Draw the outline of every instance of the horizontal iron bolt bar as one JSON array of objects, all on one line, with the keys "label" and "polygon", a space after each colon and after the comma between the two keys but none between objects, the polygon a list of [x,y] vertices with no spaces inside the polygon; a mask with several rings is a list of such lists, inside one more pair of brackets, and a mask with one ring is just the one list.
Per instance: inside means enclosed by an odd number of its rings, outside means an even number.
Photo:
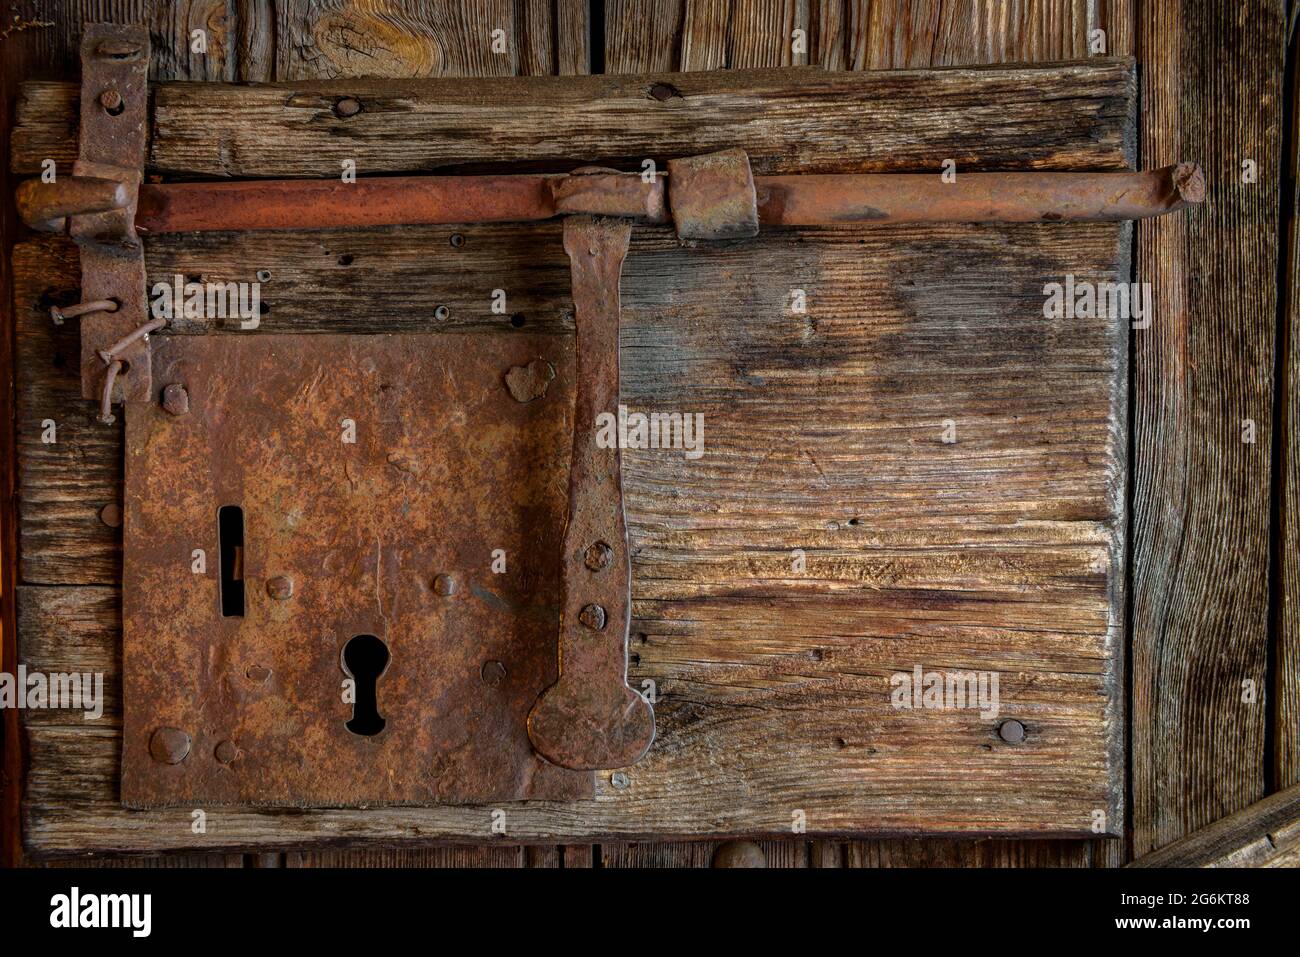
[{"label": "horizontal iron bolt bar", "polygon": [[[661,190],[639,189],[640,174],[604,173],[554,176],[528,174],[363,178],[354,182],[303,180],[146,184],[141,187],[135,228],[142,233],[333,228],[546,220],[570,212],[623,216],[657,222],[668,222]],[[1161,215],[1204,200],[1204,174],[1196,164],[1186,163],[1143,172],[961,172],[948,184],[937,174],[810,174],[754,177],[760,224],[774,226],[936,222],[1114,221]]]}]

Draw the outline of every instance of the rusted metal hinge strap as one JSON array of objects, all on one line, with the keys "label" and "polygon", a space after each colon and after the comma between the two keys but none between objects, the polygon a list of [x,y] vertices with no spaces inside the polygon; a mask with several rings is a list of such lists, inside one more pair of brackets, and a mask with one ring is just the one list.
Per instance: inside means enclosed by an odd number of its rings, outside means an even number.
[{"label": "rusted metal hinge strap", "polygon": [[564,223],[564,246],[571,262],[577,345],[578,377],[569,486],[569,513],[562,546],[563,597],[559,637],[559,680],[540,696],[529,717],[529,735],[536,750],[554,764],[577,769],[617,768],[635,763],[648,749],[655,733],[651,704],[627,685],[627,645],[631,612],[631,568],[622,492],[620,451],[616,442],[608,447],[596,443],[598,415],[618,412],[619,382],[620,272],[629,246],[631,223],[573,215]]}]

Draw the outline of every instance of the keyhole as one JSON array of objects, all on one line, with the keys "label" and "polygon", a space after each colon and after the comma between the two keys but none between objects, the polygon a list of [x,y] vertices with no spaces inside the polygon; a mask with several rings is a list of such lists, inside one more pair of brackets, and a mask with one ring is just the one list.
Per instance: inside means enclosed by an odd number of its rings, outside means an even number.
[{"label": "keyhole", "polygon": [[374,635],[362,634],[351,638],[343,649],[343,662],[345,670],[355,681],[355,698],[352,718],[346,722],[347,729],[357,735],[372,736],[382,732],[387,720],[379,713],[377,698],[377,683],[389,663],[390,655],[385,643]]}]

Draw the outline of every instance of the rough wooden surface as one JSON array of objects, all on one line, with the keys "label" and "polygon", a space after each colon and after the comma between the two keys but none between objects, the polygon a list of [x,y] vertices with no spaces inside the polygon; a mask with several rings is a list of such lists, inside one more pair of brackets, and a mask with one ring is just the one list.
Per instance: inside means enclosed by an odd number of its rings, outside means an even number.
[{"label": "rough wooden surface", "polygon": [[[360,175],[445,171],[472,166],[512,163],[553,170],[579,163],[629,164],[740,145],[748,151],[756,173],[938,170],[944,158],[971,170],[995,162],[1015,168],[1124,168],[1132,143],[1123,141],[1130,104],[1131,62],[1114,60],[1059,67],[1052,92],[1039,88],[1042,78],[1025,69],[948,70],[921,74],[906,71],[860,74],[778,70],[693,74],[493,79],[468,85],[447,80],[302,82],[292,88],[173,83],[154,87],[150,170],[187,177],[338,177],[343,161],[354,161]],[[75,98],[64,84],[37,83],[24,90],[10,165],[16,172],[38,172],[43,158],[65,156]],[[364,108],[353,117],[335,117],[332,104],[343,95],[356,97]],[[667,83],[678,94],[661,101],[649,93],[657,83]],[[917,104],[919,89],[934,99]]]},{"label": "rough wooden surface", "polygon": [[[1090,31],[1101,29],[1106,37],[1105,53],[1133,54],[1133,11],[1127,0],[1064,0],[1042,4],[1034,0],[1012,0],[994,5],[962,0],[885,3],[862,0],[813,0],[792,3],[801,27],[806,12],[812,61],[831,69],[898,69],[973,65],[998,62],[998,55],[1011,63],[1043,60],[1045,50],[1069,51],[1068,56],[1086,56]],[[733,17],[731,3],[696,3],[686,0],[670,5],[660,0],[609,0],[606,30],[607,71],[614,72],[701,68],[690,50],[715,49],[719,44],[701,45],[681,30],[674,36],[688,9],[708,6],[732,29],[754,36],[747,24],[748,9]],[[812,858],[816,866],[840,866],[845,863],[875,866],[970,866],[987,860],[976,844],[929,840],[903,843],[883,842],[851,848],[829,842],[814,842]],[[1016,842],[997,845],[1008,861],[1058,859],[1078,867],[1094,863],[1113,864],[1124,860],[1124,849],[1116,842]],[[758,67],[787,63],[785,50],[764,42],[770,61],[749,60]],[[694,16],[691,23],[710,25],[710,18]]]},{"label": "rough wooden surface", "polygon": [[1145,856],[1138,858],[1131,867],[1300,867],[1300,784],[1276,793]]},{"label": "rough wooden surface", "polygon": [[[1205,164],[1208,188],[1207,211],[1145,221],[1139,234],[1137,276],[1154,284],[1155,312],[1151,327],[1134,334],[1132,673],[1133,855],[1139,857],[1264,796],[1267,764],[1271,452],[1276,296],[1283,9],[1280,2],[1261,3],[1247,16],[1225,5],[1153,0],[1139,9],[1145,116],[1142,132],[1143,165],[1154,167],[1178,157],[1197,157]],[[1242,162],[1250,158],[1259,166],[1258,182],[1242,183]],[[1254,443],[1243,441],[1248,421],[1254,425]]]},{"label": "rough wooden surface", "polygon": [[[1274,465],[1277,485],[1274,551],[1276,582],[1274,620],[1276,647],[1272,693],[1275,704],[1272,712],[1274,733],[1273,785],[1278,788],[1300,784],[1300,110],[1293,108],[1289,121],[1290,155],[1285,158],[1291,176],[1281,197],[1289,214],[1284,255],[1284,327],[1278,338],[1280,352],[1275,390],[1278,397],[1277,456]],[[1300,70],[1292,62],[1290,79],[1293,104],[1300,103]]]},{"label": "rough wooden surface", "polygon": [[[813,60],[829,66],[870,67],[918,68],[1085,55],[1089,28],[1105,28],[1108,54],[1136,52],[1136,6],[1149,11],[1156,3],[1121,0],[1012,0],[994,5],[968,0],[925,0],[897,4],[856,0],[807,0],[793,5],[810,26]],[[1233,90],[1232,70],[1241,71],[1256,54],[1246,51],[1237,32],[1215,21],[1220,48],[1214,90],[1185,105],[1175,121],[1169,98],[1182,96],[1178,89],[1208,90],[1203,53],[1190,60],[1172,42],[1182,35],[1176,23],[1144,15],[1142,65],[1151,112],[1169,115],[1165,127],[1202,128],[1209,117],[1280,112],[1281,103],[1263,98],[1221,111],[1216,104]],[[821,866],[842,863],[956,865],[998,860],[1088,863],[1096,845],[1098,862],[1115,860],[1115,842],[869,842],[870,854],[828,842],[814,842],[814,862]],[[694,58],[680,59],[681,26],[689,8],[707,6],[683,0],[610,0],[603,7],[606,48],[589,51],[593,59],[611,73],[694,69]],[[63,4],[53,28],[27,31],[19,36],[33,42],[35,70],[21,75],[72,76],[81,21],[88,19],[141,20],[147,17],[143,3]],[[269,0],[240,0],[222,22],[233,33],[237,75],[243,79],[273,80],[276,32]],[[1133,781],[1139,803],[1164,804],[1175,817],[1185,791],[1197,794],[1198,816],[1217,817],[1215,802],[1204,797],[1213,767],[1199,763],[1195,772],[1166,763],[1160,772]],[[1285,768],[1295,769],[1294,706],[1283,695],[1275,708],[1274,756],[1278,783],[1287,783]],[[1275,607],[1279,635],[1294,636],[1278,648],[1277,688],[1295,693],[1294,604]],[[1232,737],[1208,720],[1195,729],[1197,754],[1213,746],[1229,751],[1228,767],[1247,759],[1257,739]],[[1135,723],[1162,712],[1188,690],[1165,683],[1134,699]],[[725,13],[726,30],[739,30],[772,54],[774,44],[746,27],[749,19],[762,17],[750,5],[709,4]],[[1159,421],[1164,400],[1162,384],[1139,379],[1134,384],[1133,405],[1151,421]],[[1200,323],[1201,336],[1214,333],[1218,346],[1203,338],[1205,352],[1233,348],[1234,327],[1211,321]],[[1139,259],[1138,277],[1163,282],[1177,274],[1155,253]],[[1295,476],[1294,412],[1282,432],[1285,453],[1273,470]],[[1208,614],[1233,603],[1232,595],[1222,589],[1201,596]],[[1164,559],[1143,556],[1136,559],[1131,575],[1138,581]],[[155,47],[184,47],[184,37],[154,29]],[[1280,552],[1291,594],[1295,594],[1296,565]],[[1198,481],[1211,485],[1222,480],[1204,459]],[[1291,388],[1280,393],[1295,402],[1295,345],[1291,345]],[[18,73],[12,38],[6,42],[6,68]],[[1295,541],[1295,492],[1291,492],[1289,537],[1280,542]],[[1204,4],[1188,4],[1181,17],[1195,23]],[[1188,358],[1170,357],[1171,368],[1194,369]],[[666,859],[686,860],[672,845],[662,845]],[[1224,727],[1234,727],[1228,707],[1218,704]],[[1249,256],[1271,262],[1272,251],[1256,251]],[[276,8],[305,6],[305,0],[287,0]],[[843,52],[830,40],[837,29],[843,37]],[[417,1],[402,6],[433,8],[439,4]],[[154,73],[156,79],[185,78],[183,74]],[[1277,174],[1261,163],[1261,181]],[[715,49],[728,44],[712,41],[695,49]],[[1143,481],[1142,463],[1135,463],[1135,482]],[[642,843],[640,853],[648,861],[653,847]],[[760,67],[788,61],[749,61]],[[1160,496],[1160,485],[1151,483],[1152,498]],[[182,64],[186,57],[175,55],[166,62]],[[367,64],[359,57],[353,62],[364,73]],[[52,138],[66,144],[66,129]],[[1230,144],[1218,148],[1226,154],[1237,150]],[[1219,281],[1212,276],[1201,281],[1212,287]],[[1264,19],[1275,21],[1270,4]],[[1160,161],[1148,153],[1144,165]],[[692,22],[709,22],[695,13]],[[1150,241],[1144,230],[1139,246]]]},{"label": "rough wooden surface", "polygon": [[[1113,278],[1127,256],[1126,227],[1099,224],[775,231],[753,243],[683,249],[665,230],[639,229],[624,275],[624,399],[630,407],[702,411],[708,425],[707,454],[697,462],[662,452],[627,452],[625,478],[635,562],[633,680],[653,679],[659,688],[660,742],[623,792],[605,785],[593,807],[537,806],[511,811],[511,838],[786,833],[801,810],[810,832],[1091,833],[1099,809],[1110,832],[1120,824],[1117,595],[1122,515],[1124,326],[1109,320],[1044,321],[1043,277]],[[523,323],[565,334],[566,278],[553,227],[466,227],[454,253],[443,229],[229,237],[149,245],[151,282],[178,272],[210,279],[264,269],[272,275],[263,330],[316,330],[367,321],[382,283],[433,293],[421,310],[392,309],[382,322],[428,330],[431,304],[451,297],[452,316],[502,336],[515,328],[487,308],[494,284],[525,290]],[[77,846],[146,848],[149,841],[194,841],[163,813],[145,818],[116,808],[113,779],[116,739],[109,726],[50,725],[31,724],[28,843],[47,852]],[[481,809],[433,809],[401,815],[332,811],[294,819],[230,810],[202,841],[212,848],[293,843],[344,831],[349,838],[474,837],[483,831]],[[1013,749],[996,740],[996,721],[968,712],[895,713],[889,706],[888,675],[913,666],[1000,672],[1003,716],[1019,716],[1032,729],[1027,743]],[[61,387],[48,320],[29,302],[20,341],[33,343],[31,402]],[[1101,141],[1112,145],[1100,165],[1122,165],[1126,109],[1110,109],[1110,128],[1055,151],[1062,167],[1090,165]],[[57,259],[36,247],[14,260],[30,264],[26,295],[55,295],[74,280],[50,272]],[[50,474],[41,484],[86,517],[110,487],[68,488]],[[102,603],[101,589],[31,588],[23,600]],[[1077,89],[1078,67],[1041,76],[1035,86]],[[1024,161],[996,139],[979,158],[994,166]],[[1111,104],[1129,88],[1122,70],[1113,83],[1096,97]],[[872,145],[845,144],[839,162],[860,164]],[[807,314],[788,312],[792,287],[808,292]],[[96,580],[116,581],[116,557],[108,553]],[[76,781],[82,814],[67,813],[68,783]],[[807,552],[807,573],[790,568],[793,548]],[[960,430],[956,444],[941,441],[945,418]],[[115,458],[116,433],[107,429],[105,460]]]}]

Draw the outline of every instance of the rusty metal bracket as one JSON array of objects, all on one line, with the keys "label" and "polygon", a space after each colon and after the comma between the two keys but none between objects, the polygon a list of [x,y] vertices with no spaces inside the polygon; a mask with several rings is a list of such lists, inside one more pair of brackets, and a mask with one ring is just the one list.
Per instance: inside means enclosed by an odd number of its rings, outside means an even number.
[{"label": "rusty metal bracket", "polygon": [[81,377],[83,398],[102,400],[101,421],[112,422],[111,402],[149,401],[152,391],[151,358],[147,334],[130,336],[148,322],[144,251],[135,228],[137,194],[143,174],[147,133],[147,80],[150,49],[146,27],[93,24],[87,26],[81,46],[82,66],[79,155],[71,175],[47,184],[27,184],[19,199],[26,218],[57,228],[65,217],[68,231],[80,248],[83,307],[63,310],[62,316],[81,314]]},{"label": "rusty metal bracket", "polygon": [[569,485],[569,513],[562,546],[563,597],[559,635],[559,680],[542,694],[528,718],[529,737],[537,751],[554,763],[574,769],[614,768],[633,764],[648,750],[655,733],[651,704],[626,684],[627,644],[631,613],[631,569],[621,483],[621,457],[617,442],[606,448],[596,442],[598,417],[602,412],[617,415],[619,396],[620,276],[630,241],[631,223],[575,215],[564,222],[564,248],[570,259],[576,328],[578,376]]},{"label": "rusty metal bracket", "polygon": [[741,149],[730,149],[710,154],[668,161],[669,201],[678,236],[683,239],[713,240],[751,238],[759,233],[759,223],[755,184],[747,154]]}]

